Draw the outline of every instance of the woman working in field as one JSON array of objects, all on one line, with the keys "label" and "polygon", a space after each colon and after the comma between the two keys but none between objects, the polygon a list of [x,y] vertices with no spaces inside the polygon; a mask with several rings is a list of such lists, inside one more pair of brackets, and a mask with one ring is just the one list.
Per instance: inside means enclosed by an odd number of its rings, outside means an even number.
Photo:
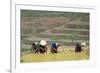
[{"label": "woman working in field", "polygon": [[46,52],[47,54],[47,49],[46,45],[47,45],[46,41],[42,40],[39,42],[33,42],[32,45],[32,52],[37,53],[45,53]]},{"label": "woman working in field", "polygon": [[33,42],[32,45],[32,52],[35,53],[39,53],[40,51],[40,46],[39,42]]},{"label": "woman working in field", "polygon": [[82,47],[85,47],[87,45],[84,43],[77,42],[75,46],[75,52],[81,52],[82,51]]},{"label": "woman working in field", "polygon": [[47,46],[46,48],[47,42],[45,40],[41,40],[40,43],[40,53],[47,53]]},{"label": "woman working in field", "polygon": [[52,41],[51,47],[51,51],[50,49],[51,53],[58,53],[58,47],[61,46],[57,44],[59,43],[53,42]]}]

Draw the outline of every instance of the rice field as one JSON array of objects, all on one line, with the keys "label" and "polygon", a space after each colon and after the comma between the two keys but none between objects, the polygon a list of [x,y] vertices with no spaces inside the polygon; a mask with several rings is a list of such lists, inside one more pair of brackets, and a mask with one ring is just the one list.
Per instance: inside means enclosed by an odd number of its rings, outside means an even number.
[{"label": "rice field", "polygon": [[[70,12],[66,12],[52,11],[45,11],[25,10],[21,10],[21,60],[20,58],[21,63],[38,62],[58,61],[64,61],[85,60],[89,60],[89,48],[88,46],[90,45],[89,40],[89,31],[90,27],[89,22],[89,13]],[[30,46],[31,47],[33,41],[40,41],[42,40],[47,40],[45,41],[49,44],[48,47],[48,52],[45,54],[35,54],[30,51],[31,50]],[[61,43],[61,47],[58,50],[59,52],[55,54],[50,53],[50,49],[49,45],[50,45],[52,41],[56,41],[57,43]],[[74,52],[75,47],[75,43],[78,41],[82,42],[84,41],[87,45],[87,47],[83,48],[83,51],[79,53]]]},{"label": "rice field", "polygon": [[66,47],[63,47],[63,49],[61,49],[62,47],[61,48],[60,46],[59,51],[58,53],[53,53],[55,54],[50,53],[48,49],[48,53],[42,54],[35,54],[31,52],[26,53],[22,54],[21,58],[21,62],[23,63],[27,63],[31,62],[29,63],[34,62],[46,62],[59,61],[69,61],[82,60],[89,60],[89,57],[87,51],[88,51],[88,47],[84,48],[84,50],[82,52],[78,53],[74,52],[74,49],[69,47],[70,48]]}]

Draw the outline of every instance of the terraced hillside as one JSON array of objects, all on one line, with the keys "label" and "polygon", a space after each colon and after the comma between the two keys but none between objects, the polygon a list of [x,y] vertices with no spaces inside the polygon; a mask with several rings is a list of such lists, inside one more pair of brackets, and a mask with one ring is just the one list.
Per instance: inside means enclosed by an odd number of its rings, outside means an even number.
[{"label": "terraced hillside", "polygon": [[76,41],[82,41],[80,42],[85,41],[89,46],[89,14],[87,13],[83,13],[67,12],[63,12],[43,11],[39,11],[25,10],[21,10],[21,38],[22,48],[30,48],[32,43],[32,41],[39,41],[43,39],[47,41],[49,45],[51,41],[55,41],[60,43],[65,46],[72,46],[74,45]]}]

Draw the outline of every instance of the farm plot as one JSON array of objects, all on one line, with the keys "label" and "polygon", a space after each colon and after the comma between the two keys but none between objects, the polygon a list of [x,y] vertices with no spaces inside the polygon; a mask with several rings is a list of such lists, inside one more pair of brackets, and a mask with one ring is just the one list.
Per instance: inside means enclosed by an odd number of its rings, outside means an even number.
[{"label": "farm plot", "polygon": [[42,62],[55,61],[67,61],[71,60],[69,61],[73,60],[71,61],[80,60],[89,60],[89,55],[88,57],[87,51],[88,47],[83,49],[85,50],[79,53],[75,53],[74,51],[74,47],[65,47],[63,46],[59,48],[59,53],[55,54],[50,53],[48,49],[48,53],[46,54],[35,54],[30,52],[26,53],[24,53],[21,57],[21,59],[22,63],[26,63],[29,62],[27,63],[32,62]]},{"label": "farm plot", "polygon": [[[30,62],[39,62],[54,61],[77,60],[88,60],[89,58],[88,54],[87,56],[87,49],[88,51],[89,47],[84,48],[84,51],[83,51],[79,53],[74,53],[75,44],[77,41],[81,42],[85,42],[88,47],[89,45],[89,31],[90,27],[89,20],[89,14],[87,13],[65,12],[47,11],[39,11],[25,10],[21,10],[21,62],[25,62],[23,63]],[[31,49],[32,43],[33,41],[38,42],[41,40],[45,40],[48,44],[46,45],[49,45],[48,49],[48,53],[46,54],[35,54],[30,51]],[[50,46],[52,41],[54,41],[61,44],[61,48],[59,48],[59,53],[55,54],[51,54],[50,51]],[[66,47],[69,46],[71,47]],[[73,45],[74,47],[72,47]]]}]

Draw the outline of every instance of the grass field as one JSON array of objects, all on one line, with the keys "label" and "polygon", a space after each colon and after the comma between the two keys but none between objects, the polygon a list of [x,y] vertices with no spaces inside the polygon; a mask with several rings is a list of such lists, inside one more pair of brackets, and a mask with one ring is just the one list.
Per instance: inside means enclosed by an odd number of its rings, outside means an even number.
[{"label": "grass field", "polygon": [[62,47],[60,47],[59,50],[59,52],[55,54],[50,53],[48,49],[48,53],[42,54],[35,54],[30,52],[26,53],[24,53],[21,57],[21,61],[22,63],[26,63],[29,62],[27,63],[32,62],[42,62],[55,61],[68,61],[71,60],[69,61],[74,60],[72,61],[77,60],[88,60],[89,58],[87,51],[88,51],[88,46],[86,49],[85,47],[83,51],[79,53],[75,53],[73,48],[69,48],[63,47],[63,50],[62,48],[61,50]]}]

